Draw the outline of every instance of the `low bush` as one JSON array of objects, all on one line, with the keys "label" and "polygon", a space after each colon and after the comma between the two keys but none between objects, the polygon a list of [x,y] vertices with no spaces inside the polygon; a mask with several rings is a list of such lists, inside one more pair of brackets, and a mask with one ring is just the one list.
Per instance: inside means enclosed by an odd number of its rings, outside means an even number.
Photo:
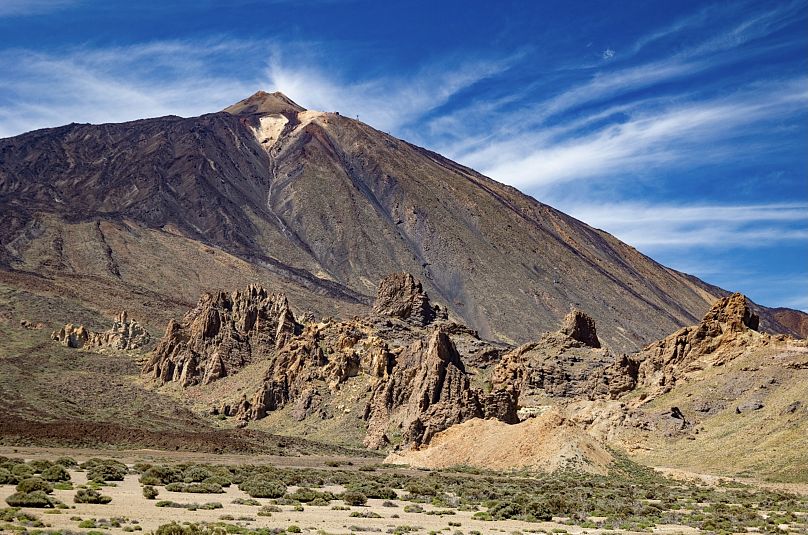
[{"label": "low bush", "polygon": [[286,495],[285,497],[291,500],[295,500],[299,502],[307,503],[319,500],[327,505],[331,501],[335,499],[334,495],[329,492],[325,492],[317,491],[307,487],[301,487],[294,492]]},{"label": "low bush", "polygon": [[207,482],[202,482],[200,483],[193,483],[186,485],[184,492],[191,493],[201,493],[203,494],[208,493],[217,494],[224,493],[223,488],[219,484]]},{"label": "low bush", "polygon": [[245,480],[239,485],[239,489],[246,493],[253,498],[279,498],[285,495],[287,487],[282,481],[266,479],[261,476],[254,476]]},{"label": "low bush", "polygon": [[382,516],[372,511],[354,511],[348,516],[358,518],[382,518]]},{"label": "low bush", "polygon": [[58,482],[69,481],[71,477],[67,470],[62,466],[58,464],[54,464],[43,470],[41,475],[42,479],[52,482]]},{"label": "low bush", "polygon": [[24,464],[13,464],[10,472],[20,480],[32,477],[35,475],[35,470],[31,466]]},{"label": "low bush", "polygon": [[340,497],[344,503],[351,506],[361,506],[367,504],[367,496],[359,492],[347,490],[340,495]]},{"label": "low bush", "polygon": [[32,467],[36,473],[40,473],[54,464],[47,460],[33,460],[27,464]]},{"label": "low bush", "polygon": [[184,483],[200,482],[204,481],[204,480],[213,476],[212,472],[206,468],[201,466],[193,465],[185,470],[182,475]]},{"label": "low bush", "polygon": [[72,458],[67,456],[58,458],[54,462],[54,464],[59,465],[66,468],[70,468],[78,466],[78,463]]},{"label": "low bush", "polygon": [[145,485],[142,490],[143,495],[146,499],[151,500],[155,499],[158,496],[159,492],[154,486],[149,485]]},{"label": "low bush", "polygon": [[364,494],[367,498],[375,499],[392,500],[398,497],[396,492],[391,488],[383,486],[374,481],[369,482],[353,483],[347,485],[347,490],[358,492]]},{"label": "low bush", "polygon": [[34,491],[41,491],[47,494],[52,493],[53,489],[51,484],[38,477],[25,478],[17,484],[16,490],[21,493],[30,493]]},{"label": "low bush", "polygon": [[90,468],[87,472],[87,479],[91,481],[101,482],[112,481],[122,481],[128,472],[128,468],[124,465],[113,461],[114,464],[100,464]]},{"label": "low bush", "polygon": [[23,492],[17,492],[6,498],[6,502],[9,506],[16,507],[49,508],[57,506],[61,502],[49,496],[45,492],[38,490],[29,493]]},{"label": "low bush", "polygon": [[16,485],[19,481],[18,477],[5,468],[0,468],[0,485],[5,485],[12,484]]},{"label": "low bush", "polygon": [[254,499],[248,498],[237,498],[231,501],[232,504],[251,506],[260,506],[261,504],[260,502]]},{"label": "low bush", "polygon": [[111,503],[112,497],[100,494],[97,490],[89,489],[79,489],[74,497],[74,503],[103,504]]}]

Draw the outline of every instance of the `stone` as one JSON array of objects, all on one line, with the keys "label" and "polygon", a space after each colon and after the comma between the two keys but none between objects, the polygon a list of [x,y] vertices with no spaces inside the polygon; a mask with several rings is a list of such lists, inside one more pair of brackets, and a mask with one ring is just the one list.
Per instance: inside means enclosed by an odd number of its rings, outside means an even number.
[{"label": "stone", "polygon": [[736,414],[743,414],[741,413],[756,411],[764,408],[764,404],[758,400],[754,400],[742,404],[737,406],[736,409]]},{"label": "stone", "polygon": [[716,301],[697,325],[682,328],[669,336],[645,347],[641,352],[620,357],[615,363],[592,378],[592,395],[605,395],[613,399],[625,392],[640,387],[648,387],[647,400],[668,391],[689,373],[710,366],[722,366],[737,356],[746,348],[770,343],[771,336],[757,332],[759,317],[753,313],[745,296],[736,293]]},{"label": "stone", "polygon": [[385,278],[379,283],[376,300],[373,309],[374,314],[382,316],[390,316],[402,319],[419,326],[426,326],[434,321],[442,309],[433,307],[420,282],[416,281],[410,273],[395,273]]},{"label": "stone", "polygon": [[594,320],[589,316],[583,312],[577,309],[573,309],[564,319],[560,332],[590,347],[597,348],[601,347],[597,334]]}]

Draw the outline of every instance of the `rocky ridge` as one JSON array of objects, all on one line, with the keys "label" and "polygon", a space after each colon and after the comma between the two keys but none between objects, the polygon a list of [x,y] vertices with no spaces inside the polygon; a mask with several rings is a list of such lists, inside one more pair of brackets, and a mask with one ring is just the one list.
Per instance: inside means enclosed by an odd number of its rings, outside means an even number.
[{"label": "rocky ridge", "polygon": [[351,380],[363,384],[365,407],[361,418],[367,422],[366,447],[377,448],[390,444],[389,433],[400,434],[406,443],[425,445],[435,433],[471,418],[494,418],[510,423],[517,422],[515,394],[500,389],[487,393],[473,384],[453,337],[474,356],[498,351],[464,327],[449,321],[442,307],[432,304],[421,286],[410,274],[396,273],[380,281],[374,314],[345,321],[326,319],[298,324],[284,297],[254,286],[243,292],[209,294],[179,323],[172,321],[142,373],[160,383],[177,382],[184,386],[207,384],[259,360],[267,364],[262,386],[252,395],[212,407],[212,413],[234,417],[243,422],[262,419],[272,412],[291,407],[291,417],[297,421],[312,417],[331,418],[327,400]]},{"label": "rocky ridge", "polygon": [[620,355],[613,365],[603,369],[601,374],[593,381],[593,395],[604,395],[613,399],[628,391],[638,388],[645,388],[644,399],[657,396],[668,391],[688,374],[709,367],[722,366],[746,349],[780,343],[789,339],[784,335],[772,335],[758,332],[760,318],[753,311],[745,296],[736,292],[730,296],[718,299],[697,325],[685,327],[666,337],[645,347],[642,351],[629,355]]}]

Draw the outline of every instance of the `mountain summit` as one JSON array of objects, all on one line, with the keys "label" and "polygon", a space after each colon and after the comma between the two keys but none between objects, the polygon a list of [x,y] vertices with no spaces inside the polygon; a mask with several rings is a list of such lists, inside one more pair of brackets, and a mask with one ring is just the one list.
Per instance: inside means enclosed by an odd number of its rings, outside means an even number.
[{"label": "mountain summit", "polygon": [[[555,327],[574,308],[585,310],[598,323],[600,343],[615,350],[631,350],[686,325],[695,323],[724,291],[659,264],[611,236],[455,162],[338,114],[306,110],[282,94],[259,92],[221,112],[191,118],[163,117],[119,124],[73,125],[35,131],[0,141],[0,274],[7,285],[34,288],[43,294],[67,295],[109,314],[124,308],[158,326],[189,306],[205,291],[242,287],[258,282],[281,291],[297,306],[318,316],[359,314],[370,309],[378,281],[393,272],[412,272],[435,302],[486,338],[519,344]],[[761,308],[761,327],[778,331],[791,332]]]},{"label": "mountain summit", "polygon": [[224,109],[223,111],[234,115],[269,114],[298,113],[306,110],[281,92],[268,93],[263,91],[258,91],[252,95]]}]

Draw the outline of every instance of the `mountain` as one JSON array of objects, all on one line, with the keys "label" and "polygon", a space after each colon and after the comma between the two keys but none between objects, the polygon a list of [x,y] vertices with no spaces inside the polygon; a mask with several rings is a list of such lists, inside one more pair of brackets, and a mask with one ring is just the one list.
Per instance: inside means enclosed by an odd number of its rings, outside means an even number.
[{"label": "mountain", "polygon": [[[257,282],[287,295],[299,312],[346,317],[368,311],[379,281],[391,272],[413,272],[436,303],[487,339],[520,344],[554,328],[573,306],[588,312],[602,329],[601,343],[614,350],[634,350],[700,318],[714,300],[728,292],[659,264],[611,236],[459,164],[339,114],[306,110],[281,94],[260,92],[222,111],[191,118],[170,116],[118,124],[72,125],[35,131],[0,141],[0,284],[44,296],[66,296],[108,316],[124,308],[157,331],[192,305],[204,291],[244,287]],[[805,325],[803,313],[773,315],[760,307],[763,328],[793,334]],[[62,324],[74,318],[57,317]]]}]

